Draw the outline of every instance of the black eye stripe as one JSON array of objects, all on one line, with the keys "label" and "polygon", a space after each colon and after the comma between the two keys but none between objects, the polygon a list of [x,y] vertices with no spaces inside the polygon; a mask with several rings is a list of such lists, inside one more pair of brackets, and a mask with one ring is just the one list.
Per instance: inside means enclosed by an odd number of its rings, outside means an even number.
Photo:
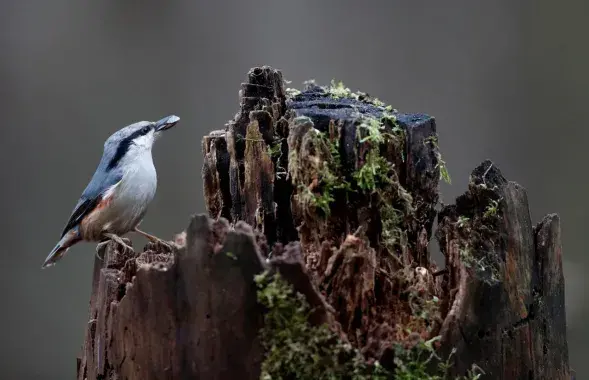
[{"label": "black eye stripe", "polygon": [[108,164],[107,169],[109,170],[115,167],[125,154],[128,150],[134,139],[141,136],[145,135],[151,131],[152,127],[148,125],[134,132],[126,138],[121,141],[118,146],[114,156]]}]

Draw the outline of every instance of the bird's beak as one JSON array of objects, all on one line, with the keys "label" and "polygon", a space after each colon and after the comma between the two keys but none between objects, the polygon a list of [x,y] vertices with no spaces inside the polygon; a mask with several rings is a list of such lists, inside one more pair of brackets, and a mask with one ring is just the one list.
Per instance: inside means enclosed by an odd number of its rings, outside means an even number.
[{"label": "bird's beak", "polygon": [[156,122],[155,123],[155,131],[158,132],[166,130],[172,127],[177,124],[180,119],[178,116],[172,115],[164,118]]}]

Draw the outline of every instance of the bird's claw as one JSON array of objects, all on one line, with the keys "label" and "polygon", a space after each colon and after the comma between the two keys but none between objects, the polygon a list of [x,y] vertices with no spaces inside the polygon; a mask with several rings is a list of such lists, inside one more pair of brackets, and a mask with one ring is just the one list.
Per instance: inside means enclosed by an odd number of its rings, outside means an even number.
[{"label": "bird's claw", "polygon": [[117,248],[121,251],[120,252],[126,255],[134,252],[134,249],[130,246],[127,244],[121,239],[122,240],[116,241],[118,244]]},{"label": "bird's claw", "polygon": [[165,241],[161,239],[156,236],[152,235],[141,230],[136,227],[135,232],[139,233],[147,239],[148,239],[151,244],[155,245],[156,249],[158,248],[156,247],[164,247],[168,252],[172,252],[177,248],[169,242]]},{"label": "bird's claw", "polygon": [[[106,234],[105,236],[107,237],[118,244],[118,249],[124,254],[133,253],[134,249],[125,242],[122,238],[117,235],[111,234]],[[105,243],[108,242],[107,240]]]},{"label": "bird's claw", "polygon": [[[99,260],[103,261],[104,259],[104,253],[103,248],[111,241],[109,240],[104,240],[106,241],[99,242],[96,247],[96,256]],[[103,251],[103,255],[101,258],[100,254],[102,250]]]},{"label": "bird's claw", "polygon": [[174,247],[169,243],[163,240],[158,238],[157,240],[151,240],[151,243],[155,244],[157,246],[155,247],[160,246],[164,247],[167,251],[171,252],[174,251]]}]

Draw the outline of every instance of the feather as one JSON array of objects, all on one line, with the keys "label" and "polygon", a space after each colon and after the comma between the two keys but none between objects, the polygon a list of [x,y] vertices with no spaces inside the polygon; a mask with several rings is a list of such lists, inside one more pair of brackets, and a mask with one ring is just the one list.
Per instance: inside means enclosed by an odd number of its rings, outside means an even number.
[{"label": "feather", "polygon": [[98,170],[84,191],[73,211],[62,233],[61,238],[63,238],[69,231],[75,227],[100,204],[102,200],[109,197],[112,193],[114,189],[120,182],[122,178],[122,174],[112,171],[100,175]]}]

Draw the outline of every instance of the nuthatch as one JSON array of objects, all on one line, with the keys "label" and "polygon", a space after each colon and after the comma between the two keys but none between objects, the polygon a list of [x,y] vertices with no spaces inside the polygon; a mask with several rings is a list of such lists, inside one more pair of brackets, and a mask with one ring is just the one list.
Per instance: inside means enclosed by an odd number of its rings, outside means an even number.
[{"label": "nuthatch", "polygon": [[139,230],[138,226],[155,194],[157,186],[157,178],[152,156],[152,144],[159,138],[162,132],[174,126],[180,119],[174,114],[155,122],[143,121],[126,126],[113,134],[106,140],[102,158],[94,174],[75,207],[62,233],[60,240],[47,257],[42,268],[52,266],[75,244],[81,241],[100,242],[97,248],[111,240],[117,241],[125,250],[131,249],[120,237],[127,233],[133,231],[143,235],[151,241],[165,242],[154,236]]}]

